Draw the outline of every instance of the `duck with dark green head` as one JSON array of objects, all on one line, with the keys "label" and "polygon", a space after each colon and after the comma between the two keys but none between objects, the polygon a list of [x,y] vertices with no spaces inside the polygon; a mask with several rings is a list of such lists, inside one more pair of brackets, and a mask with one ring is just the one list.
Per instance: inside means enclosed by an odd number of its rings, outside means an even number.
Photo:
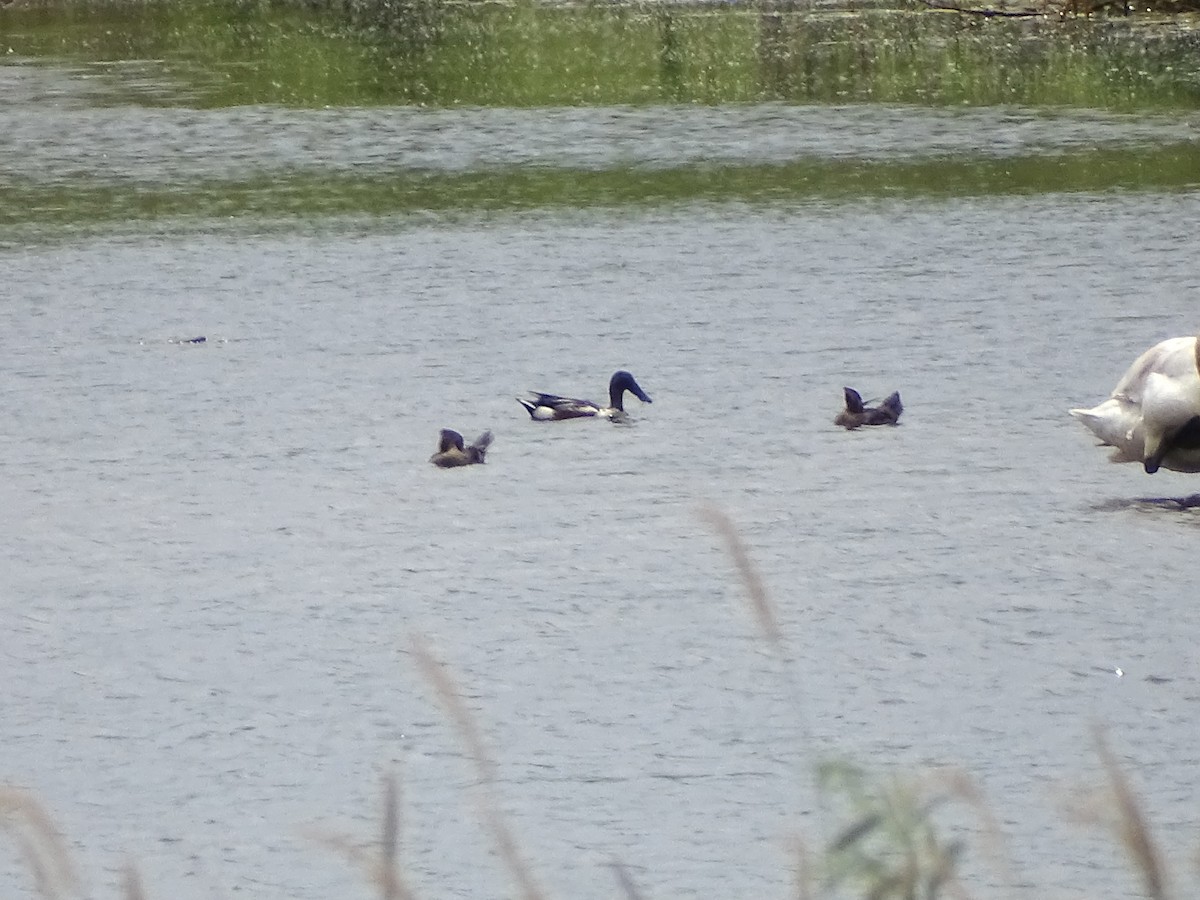
[{"label": "duck with dark green head", "polygon": [[530,391],[528,399],[517,397],[534,421],[551,421],[587,417],[606,418],[615,422],[626,421],[628,417],[623,405],[623,397],[626,392],[631,393],[644,403],[652,403],[651,399],[641,388],[630,372],[622,370],[613,374],[609,386],[609,406],[602,406],[592,401]]}]

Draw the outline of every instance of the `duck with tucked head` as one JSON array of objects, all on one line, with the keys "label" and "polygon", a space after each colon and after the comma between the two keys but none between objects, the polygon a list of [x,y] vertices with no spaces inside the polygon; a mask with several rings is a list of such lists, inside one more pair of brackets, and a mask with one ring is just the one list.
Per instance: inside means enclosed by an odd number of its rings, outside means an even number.
[{"label": "duck with tucked head", "polygon": [[1163,341],[1141,354],[1120,380],[1109,398],[1092,409],[1073,409],[1068,411],[1094,434],[1102,445],[1114,447],[1109,459],[1116,463],[1139,462],[1150,475],[1161,468],[1188,473],[1200,472],[1200,338],[1180,337]]},{"label": "duck with tucked head", "polygon": [[445,468],[485,463],[486,452],[493,439],[491,431],[484,432],[473,444],[465,446],[464,438],[458,432],[448,429],[443,429],[440,434],[439,449],[430,459],[433,464]]},{"label": "duck with tucked head", "polygon": [[651,399],[640,387],[630,372],[618,370],[609,381],[609,405],[605,408],[595,402],[530,391],[529,399],[517,397],[534,421],[548,421],[587,417],[607,418],[615,422],[625,421],[628,417],[623,406],[623,398],[626,390],[644,403],[652,403]]},{"label": "duck with tucked head", "polygon": [[866,425],[896,425],[903,408],[899,393],[895,392],[890,395],[877,407],[869,407],[865,406],[860,394],[850,387],[844,387],[845,409],[839,413],[835,419],[835,424],[850,430]]}]

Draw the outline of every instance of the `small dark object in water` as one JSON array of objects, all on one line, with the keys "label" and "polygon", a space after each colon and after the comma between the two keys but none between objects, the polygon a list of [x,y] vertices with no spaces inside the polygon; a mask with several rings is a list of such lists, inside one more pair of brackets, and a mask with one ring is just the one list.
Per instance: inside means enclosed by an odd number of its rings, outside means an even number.
[{"label": "small dark object in water", "polygon": [[896,425],[903,408],[899,393],[895,392],[890,395],[877,407],[866,407],[857,391],[849,387],[844,387],[845,408],[835,419],[835,424],[851,430],[864,425]]},{"label": "small dark object in water", "polygon": [[439,449],[430,459],[433,464],[445,468],[485,463],[486,452],[494,438],[490,430],[482,434],[473,444],[466,446],[462,435],[450,429],[443,429],[440,434]]},{"label": "small dark object in water", "polygon": [[206,336],[202,335],[181,341],[184,343],[196,344],[205,343],[207,339]]}]

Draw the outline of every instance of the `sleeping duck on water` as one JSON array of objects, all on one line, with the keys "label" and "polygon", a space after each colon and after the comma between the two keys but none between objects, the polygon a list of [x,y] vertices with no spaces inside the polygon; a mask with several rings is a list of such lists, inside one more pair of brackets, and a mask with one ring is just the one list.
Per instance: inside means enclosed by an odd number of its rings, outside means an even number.
[{"label": "sleeping duck on water", "polygon": [[530,391],[529,399],[517,397],[534,421],[547,421],[587,417],[607,418],[614,421],[624,421],[627,417],[623,405],[623,397],[627,390],[644,403],[652,403],[651,399],[640,387],[632,375],[626,371],[617,371],[609,381],[609,405],[605,407],[591,401],[570,398]]},{"label": "sleeping duck on water", "polygon": [[1091,409],[1071,409],[1070,414],[1081,421],[1104,445],[1114,447],[1109,459],[1114,462],[1138,462],[1150,474],[1161,468],[1188,473],[1200,472],[1200,338],[1179,337],[1162,341],[1140,355],[1120,380],[1108,399]]},{"label": "sleeping duck on water", "polygon": [[866,425],[896,425],[903,408],[899,393],[895,392],[889,396],[877,407],[865,407],[860,394],[850,387],[844,387],[845,409],[837,415],[834,423],[850,430]]},{"label": "sleeping duck on water", "polygon": [[440,434],[439,449],[430,459],[433,464],[445,468],[485,463],[485,454],[493,438],[491,431],[484,432],[472,445],[464,446],[464,438],[458,432],[448,429],[443,429]]}]

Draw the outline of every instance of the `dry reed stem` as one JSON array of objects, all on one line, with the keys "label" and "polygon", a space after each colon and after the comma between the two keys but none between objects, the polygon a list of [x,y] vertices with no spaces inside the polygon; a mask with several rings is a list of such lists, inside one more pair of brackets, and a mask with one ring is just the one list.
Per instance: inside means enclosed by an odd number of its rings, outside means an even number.
[{"label": "dry reed stem", "polygon": [[1119,840],[1142,875],[1147,893],[1153,900],[1165,900],[1168,896],[1165,871],[1158,849],[1150,833],[1148,824],[1130,783],[1119,766],[1100,729],[1096,727],[1095,734],[1098,754],[1108,777],[1113,800],[1116,806],[1117,820],[1112,824]]},{"label": "dry reed stem", "polygon": [[710,505],[702,508],[701,514],[715,529],[725,542],[727,550],[734,562],[751,602],[751,608],[760,627],[768,640],[782,656],[783,646],[782,632],[766,589],[756,567],[751,560],[747,549],[730,519],[721,511]]},{"label": "dry reed stem", "polygon": [[421,639],[413,638],[413,653],[424,676],[433,688],[440,702],[465,745],[476,768],[481,788],[478,799],[481,815],[496,844],[499,853],[525,900],[544,900],[545,896],[535,880],[531,868],[522,855],[512,831],[500,812],[494,796],[497,766],[488,754],[481,734],[459,691],[443,665],[439,662]]},{"label": "dry reed stem", "polygon": [[147,900],[140,874],[135,864],[127,861],[123,873],[123,884],[126,900]]},{"label": "dry reed stem", "polygon": [[[724,541],[727,551],[733,560],[749,599],[751,609],[763,634],[781,659],[785,659],[782,631],[774,608],[762,579],[731,519],[714,506],[708,505],[701,508],[701,514],[714,528]],[[1016,884],[1011,864],[1003,850],[1005,843],[999,826],[977,787],[966,774],[959,771],[943,770],[932,774],[933,781],[946,793],[966,803],[975,813],[982,825],[993,860],[1010,885]],[[935,874],[938,880],[934,891],[943,888],[955,897],[964,898],[969,896],[954,870],[954,859],[944,853],[944,848],[935,846],[938,868]],[[808,854],[802,840],[796,838],[796,896],[801,900],[810,900],[812,880]],[[843,844],[853,843],[864,832],[874,828],[879,821],[864,821],[841,836]],[[793,681],[791,669],[785,669],[784,673],[792,687],[799,721],[803,721],[803,710],[799,705],[799,691]],[[927,782],[920,790],[928,796],[937,796]],[[879,887],[886,892],[893,886],[884,884]]]},{"label": "dry reed stem", "polygon": [[381,900],[415,900],[416,895],[406,883],[400,870],[399,861],[400,835],[400,804],[396,779],[391,775],[384,777],[384,807],[379,846],[374,852],[363,848],[346,837],[310,831],[308,837],[343,856],[350,863],[366,872],[371,882],[378,887]]},{"label": "dry reed stem", "polygon": [[813,868],[810,861],[810,852],[807,845],[799,835],[793,837],[792,842],[796,860],[795,871],[795,887],[797,900],[812,900]]},{"label": "dry reed stem", "polygon": [[609,867],[613,869],[616,878],[625,896],[629,900],[644,900],[643,896],[637,887],[627,869],[621,861],[615,858],[609,863]]},{"label": "dry reed stem", "polygon": [[[727,551],[733,560],[745,590],[753,617],[780,664],[780,675],[787,689],[787,696],[793,706],[795,719],[801,734],[801,745],[811,753],[815,745],[807,724],[802,692],[795,672],[789,662],[778,617],[762,578],[735,526],[727,515],[711,504],[704,504],[699,513],[714,529],[723,540]],[[802,853],[798,860],[796,891],[801,900],[808,900],[810,873],[806,868],[808,855]],[[821,793],[815,784],[810,784],[816,804],[813,810],[818,829],[827,814]],[[815,769],[810,768],[808,778],[814,777]]]},{"label": "dry reed stem", "polygon": [[984,838],[983,845],[987,850],[994,866],[1012,892],[1016,892],[1017,879],[1011,859],[1007,851],[1008,843],[1000,824],[975,780],[966,772],[960,769],[949,768],[939,770],[932,775],[947,788],[949,794],[965,804],[974,814],[982,827]]},{"label": "dry reed stem", "polygon": [[399,789],[395,777],[389,776],[384,778],[384,811],[380,847],[380,866],[378,874],[382,900],[407,900],[411,895],[404,886],[400,878],[398,863],[401,828],[400,819],[400,802],[398,794]]},{"label": "dry reed stem", "polygon": [[25,790],[9,786],[0,786],[0,827],[8,832],[33,876],[37,893],[46,900],[56,900],[67,897],[78,889],[78,881],[65,843],[56,831],[50,817],[40,803]]}]

